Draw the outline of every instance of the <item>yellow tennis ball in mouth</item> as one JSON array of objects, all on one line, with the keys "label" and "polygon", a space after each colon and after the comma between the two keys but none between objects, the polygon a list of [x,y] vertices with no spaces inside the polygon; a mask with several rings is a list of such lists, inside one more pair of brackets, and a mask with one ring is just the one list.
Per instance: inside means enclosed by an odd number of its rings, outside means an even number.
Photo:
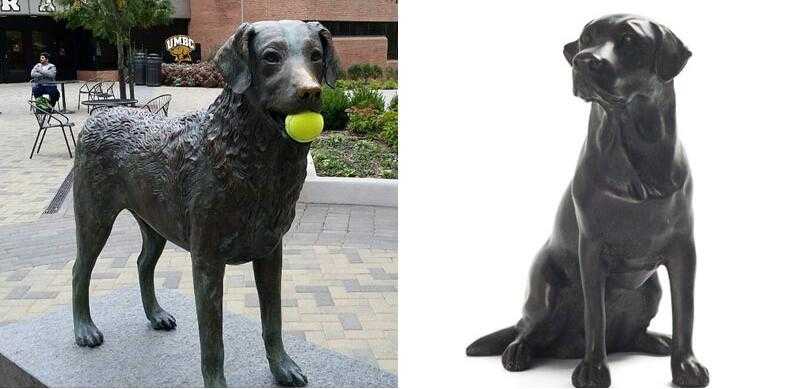
[{"label": "yellow tennis ball in mouth", "polygon": [[292,115],[288,115],[285,120],[285,127],[288,135],[297,142],[305,143],[310,142],[319,136],[324,126],[323,116],[318,113],[308,111]]}]

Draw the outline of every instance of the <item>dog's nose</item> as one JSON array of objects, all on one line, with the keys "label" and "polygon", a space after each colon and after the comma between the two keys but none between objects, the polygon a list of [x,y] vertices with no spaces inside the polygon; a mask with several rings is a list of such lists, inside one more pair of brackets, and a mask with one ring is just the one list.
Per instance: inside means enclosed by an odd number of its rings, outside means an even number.
[{"label": "dog's nose", "polygon": [[320,98],[321,90],[321,86],[314,84],[307,84],[297,87],[297,94],[299,99],[303,100],[316,99]]},{"label": "dog's nose", "polygon": [[590,72],[595,73],[599,72],[605,68],[608,64],[607,60],[600,58],[595,55],[591,53],[580,53],[574,57],[573,62],[573,66],[577,66],[580,69],[586,70]]}]

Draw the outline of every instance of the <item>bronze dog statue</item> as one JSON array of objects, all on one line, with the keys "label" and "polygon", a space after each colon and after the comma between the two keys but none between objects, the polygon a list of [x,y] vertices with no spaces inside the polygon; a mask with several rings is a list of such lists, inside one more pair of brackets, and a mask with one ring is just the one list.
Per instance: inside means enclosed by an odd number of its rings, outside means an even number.
[{"label": "bronze dog statue", "polygon": [[75,342],[80,346],[97,347],[104,339],[90,317],[88,295],[91,272],[118,213],[127,208],[139,223],[144,243],[138,261],[139,279],[145,314],[156,331],[175,328],[175,319],[158,304],[154,291],[154,268],[167,240],[191,252],[193,279],[200,336],[202,372],[205,386],[225,386],[222,322],[223,279],[226,264],[241,264],[252,261],[260,305],[265,347],[270,369],[279,385],[306,386],[306,377],[284,350],[281,332],[281,303],[282,237],[289,230],[305,175],[309,143],[297,143],[286,135],[283,118],[296,112],[321,110],[321,84],[334,82],[337,61],[330,32],[319,23],[295,21],[243,23],[217,53],[214,59],[228,84],[208,110],[173,118],[163,118],[138,109],[115,108],[89,118],[79,137],[75,161],[74,203],[78,251],[73,271],[73,307]]},{"label": "bronze dog statue", "polygon": [[[673,383],[683,387],[705,387],[709,381],[708,371],[694,356],[692,344],[695,256],[691,202],[692,181],[686,156],[676,137],[674,79],[692,54],[671,31],[662,25],[632,15],[611,15],[588,23],[578,40],[564,46],[564,55],[572,66],[575,95],[592,103],[588,134],[572,181],[560,204],[554,232],[536,258],[530,273],[529,290],[522,318],[516,325],[483,337],[466,348],[469,356],[500,355],[505,369],[516,371],[531,368],[534,358],[583,358],[571,377],[575,387],[609,387],[610,376],[606,362],[606,352],[639,352],[671,356]],[[656,269],[663,264],[668,270],[672,300],[673,338],[646,331],[650,321],[655,316],[661,294]]]}]

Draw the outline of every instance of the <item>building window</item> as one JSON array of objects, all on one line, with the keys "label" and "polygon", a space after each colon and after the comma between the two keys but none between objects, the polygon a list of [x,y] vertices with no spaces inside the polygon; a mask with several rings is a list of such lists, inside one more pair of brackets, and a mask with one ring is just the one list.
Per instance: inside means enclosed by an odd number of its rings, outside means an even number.
[{"label": "building window", "polygon": [[388,49],[387,56],[389,60],[398,60],[398,22],[363,22],[341,21],[320,21],[331,33],[334,36],[385,36],[388,41]]}]

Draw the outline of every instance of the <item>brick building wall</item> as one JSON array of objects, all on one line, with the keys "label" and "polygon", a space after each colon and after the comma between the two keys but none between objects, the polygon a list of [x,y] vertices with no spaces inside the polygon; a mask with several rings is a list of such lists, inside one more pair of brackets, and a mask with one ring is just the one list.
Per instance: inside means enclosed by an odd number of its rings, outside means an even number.
[{"label": "brick building wall", "polygon": [[387,66],[387,52],[388,42],[386,37],[380,36],[368,36],[364,37],[335,37],[333,42],[340,59],[340,68],[345,71],[350,65],[358,63],[370,63],[378,65],[383,68]]},{"label": "brick building wall", "polygon": [[265,18],[270,20],[291,19],[314,20],[366,21],[397,21],[397,3],[393,0],[299,0],[295,1],[287,0],[261,0],[257,6],[263,8]]},{"label": "brick building wall", "polygon": [[[310,20],[365,21],[397,22],[397,3],[392,0],[244,0],[244,21],[293,19]],[[189,25],[189,36],[202,45],[202,56],[203,60],[211,58],[218,48],[235,30],[241,22],[241,2],[237,0],[191,0],[191,19]],[[387,47],[385,36],[382,44],[373,37],[336,37],[335,44],[343,65],[369,61],[386,67],[387,61],[386,55]],[[383,55],[377,52],[383,47]]]},{"label": "brick building wall", "polygon": [[[197,43],[202,43],[202,60],[210,59],[222,43],[234,32],[241,22],[240,0],[191,0],[191,17],[188,32],[190,37]],[[257,3],[261,1],[245,0],[245,10],[252,7],[251,3]],[[246,18],[249,14],[245,13],[245,20],[253,20]]]}]

